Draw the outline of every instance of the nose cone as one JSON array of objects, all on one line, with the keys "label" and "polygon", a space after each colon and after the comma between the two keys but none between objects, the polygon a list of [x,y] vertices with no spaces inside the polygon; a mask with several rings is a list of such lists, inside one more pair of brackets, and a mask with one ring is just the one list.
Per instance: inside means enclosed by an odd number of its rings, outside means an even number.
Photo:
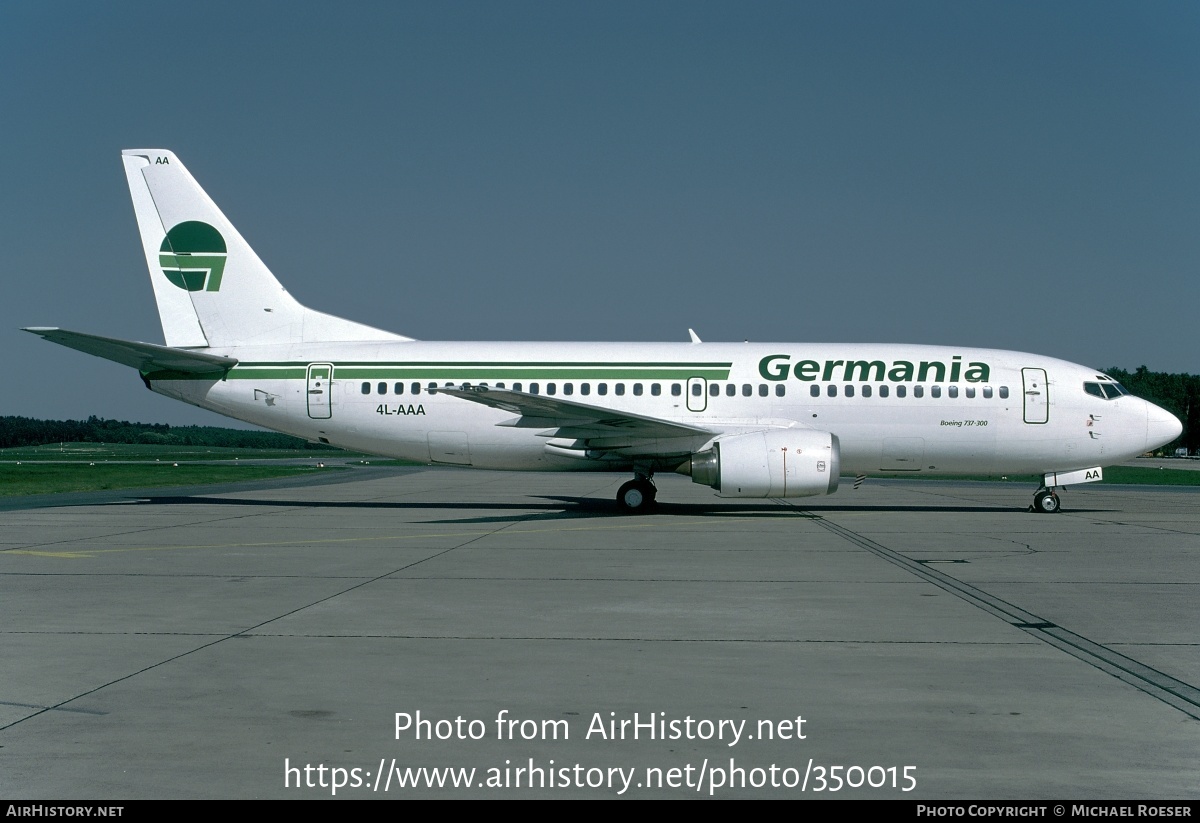
[{"label": "nose cone", "polygon": [[1147,416],[1147,428],[1146,451],[1150,451],[1172,441],[1182,433],[1182,424],[1173,414],[1162,408],[1147,402],[1146,406]]}]

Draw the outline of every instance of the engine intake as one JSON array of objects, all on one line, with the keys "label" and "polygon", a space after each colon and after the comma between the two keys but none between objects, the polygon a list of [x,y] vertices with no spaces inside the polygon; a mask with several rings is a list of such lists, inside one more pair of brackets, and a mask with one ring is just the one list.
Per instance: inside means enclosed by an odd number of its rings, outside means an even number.
[{"label": "engine intake", "polygon": [[831,433],[805,429],[784,429],[723,437],[714,442],[711,449],[694,454],[680,470],[691,475],[693,482],[713,487],[722,497],[781,498],[832,494],[838,488],[840,468],[840,445],[837,437]]}]

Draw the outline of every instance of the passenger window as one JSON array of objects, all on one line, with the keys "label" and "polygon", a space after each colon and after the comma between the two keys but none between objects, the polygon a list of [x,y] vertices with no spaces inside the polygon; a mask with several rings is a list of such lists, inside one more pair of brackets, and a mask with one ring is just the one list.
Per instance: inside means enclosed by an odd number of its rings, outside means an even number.
[{"label": "passenger window", "polygon": [[844,396],[849,397],[853,397],[855,394],[855,389],[853,385],[846,385],[845,388]]},{"label": "passenger window", "polygon": [[635,383],[632,388],[633,388],[633,394],[636,396],[641,396],[643,393],[643,384],[639,383]]},{"label": "passenger window", "polygon": [[505,383],[501,382],[497,382],[496,384],[496,388],[500,389],[504,389],[505,387]]},{"label": "passenger window", "polygon": [[934,398],[940,398],[942,393],[941,386],[937,385],[931,386],[931,396]]},{"label": "passenger window", "polygon": [[743,384],[742,389],[742,394],[744,397],[748,397],[752,396],[753,392],[753,387],[749,384]]},{"label": "passenger window", "polygon": [[651,385],[651,396],[661,396],[661,384],[655,383]]},{"label": "passenger window", "polygon": [[673,383],[671,387],[671,395],[676,397],[681,396],[682,390],[681,384],[677,383]]},{"label": "passenger window", "polygon": [[413,382],[410,387],[411,394],[415,395],[419,395],[421,392],[421,386],[418,382]]},{"label": "passenger window", "polygon": [[959,388],[956,386],[949,386],[948,389],[948,396],[951,398],[957,398],[959,394]]},{"label": "passenger window", "polygon": [[556,383],[548,383],[546,389],[547,395],[555,395],[557,391]]},{"label": "passenger window", "polygon": [[580,394],[584,396],[590,396],[591,388],[589,383],[582,383],[580,387]]},{"label": "passenger window", "polygon": [[387,395],[387,384],[384,382],[379,382],[377,385],[378,394],[383,395]]},{"label": "passenger window", "polygon": [[625,393],[625,383],[616,383],[615,386],[615,394],[618,396],[623,396]]},{"label": "passenger window", "polygon": [[972,399],[976,397],[976,390],[974,386],[970,386],[965,388],[965,394],[968,399]]},{"label": "passenger window", "polygon": [[861,395],[864,397],[872,397],[872,385],[863,385],[861,388]]},{"label": "passenger window", "polygon": [[767,397],[769,394],[769,387],[765,384],[759,384],[758,389],[758,395],[761,397]]},{"label": "passenger window", "polygon": [[399,382],[394,384],[394,393],[397,395],[404,395],[404,384]]},{"label": "passenger window", "polygon": [[907,396],[907,387],[903,385],[896,386],[896,396],[899,398],[903,398]]},{"label": "passenger window", "polygon": [[815,397],[819,397],[821,393],[820,386],[816,384],[812,384],[810,387],[810,396]]},{"label": "passenger window", "polygon": [[363,382],[361,385],[361,393],[364,395],[369,395],[371,392],[371,387],[369,382]]},{"label": "passenger window", "polygon": [[786,394],[786,386],[783,384],[777,384],[775,394],[779,397],[784,397]]},{"label": "passenger window", "polygon": [[924,396],[924,386],[918,385],[914,387],[913,397],[920,398]]},{"label": "passenger window", "polygon": [[691,392],[693,396],[699,397],[702,393],[702,389],[700,383],[696,383],[691,385]]},{"label": "passenger window", "polygon": [[598,383],[597,390],[597,395],[604,396],[608,394],[608,388],[607,383]]},{"label": "passenger window", "polygon": [[830,384],[827,388],[827,395],[830,397],[837,397],[838,394],[836,385]]},{"label": "passenger window", "polygon": [[564,386],[564,395],[572,395],[574,390],[572,383],[565,383]]},{"label": "passenger window", "polygon": [[735,384],[731,383],[726,385],[726,396],[732,397],[736,395],[737,389]]},{"label": "passenger window", "polygon": [[710,395],[714,397],[719,396],[720,392],[720,387],[717,383],[712,383],[709,387],[710,391]]},{"label": "passenger window", "polygon": [[539,394],[539,383],[531,383],[529,387],[529,393],[535,395]]},{"label": "passenger window", "polygon": [[993,396],[993,390],[991,386],[986,386],[982,388],[983,399],[991,399]]},{"label": "passenger window", "polygon": [[1000,386],[999,389],[999,397],[1002,399],[1007,399],[1009,396],[1009,390],[1007,386]]},{"label": "passenger window", "polygon": [[889,397],[889,386],[885,384],[879,387],[879,395],[881,398],[885,398]]}]

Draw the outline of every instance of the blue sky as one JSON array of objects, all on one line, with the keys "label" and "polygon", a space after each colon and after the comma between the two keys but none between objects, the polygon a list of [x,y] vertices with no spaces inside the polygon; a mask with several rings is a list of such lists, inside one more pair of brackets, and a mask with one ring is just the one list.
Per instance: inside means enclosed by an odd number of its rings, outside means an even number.
[{"label": "blue sky", "polygon": [[19,333],[20,326],[46,325],[158,343],[162,340],[119,157],[122,148],[173,149],[292,293],[313,307],[423,339],[686,340],[689,325],[706,340],[917,342],[1019,349],[1093,365],[1200,373],[1193,318],[1200,309],[1200,5],[1189,2],[806,2],[161,3],[8,1],[0,6],[0,144],[4,147],[1,240],[8,250],[0,335],[12,356],[0,413],[57,418],[97,415],[152,422],[220,424],[223,418],[146,393],[134,372]]}]

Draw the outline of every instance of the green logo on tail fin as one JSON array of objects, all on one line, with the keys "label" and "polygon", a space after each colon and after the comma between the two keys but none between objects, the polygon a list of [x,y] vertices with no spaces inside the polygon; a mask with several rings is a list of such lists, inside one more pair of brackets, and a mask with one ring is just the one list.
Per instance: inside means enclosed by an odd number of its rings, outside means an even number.
[{"label": "green logo on tail fin", "polygon": [[200,221],[187,221],[177,225],[168,232],[160,246],[160,264],[164,274],[173,285],[191,291],[205,290],[211,292],[219,291],[227,256],[227,249],[224,239],[214,227]]}]

